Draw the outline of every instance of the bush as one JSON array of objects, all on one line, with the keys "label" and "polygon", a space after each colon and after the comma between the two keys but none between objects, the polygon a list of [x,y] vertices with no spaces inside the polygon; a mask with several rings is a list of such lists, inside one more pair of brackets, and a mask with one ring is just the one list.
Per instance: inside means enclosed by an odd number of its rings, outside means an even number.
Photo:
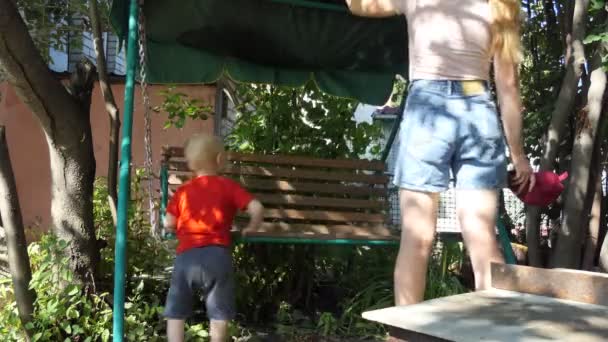
[{"label": "bush", "polygon": [[[109,208],[107,204],[107,189],[102,181],[97,181],[94,195],[94,214],[100,238],[108,241],[108,247],[102,250],[102,261],[100,267],[100,280],[95,289],[86,289],[74,281],[73,275],[68,268],[67,258],[63,252],[67,247],[67,243],[50,233],[43,235],[39,241],[30,244],[28,250],[32,267],[32,280],[29,286],[36,291],[37,295],[33,320],[29,327],[33,332],[33,341],[109,341],[112,327],[112,286],[114,231]],[[170,257],[166,249],[159,246],[160,242],[156,241],[147,235],[149,228],[144,219],[138,187],[136,185],[133,192],[135,197],[130,211],[128,240],[129,248],[127,299],[125,305],[125,329],[128,341],[160,341],[163,330],[160,315],[162,311],[161,298],[166,285],[150,276],[161,273]],[[22,329],[13,295],[10,278],[0,284],[0,333],[7,341],[23,341]]]},{"label": "bush", "polygon": [[[381,338],[385,333],[384,327],[361,318],[361,312],[392,306],[394,302],[393,291],[393,270],[397,251],[396,247],[310,246],[246,245],[237,247],[235,254],[238,282],[237,293],[239,312],[245,314],[240,317],[240,323],[258,325],[271,321],[274,331],[286,340],[296,340],[304,335],[362,338]],[[465,255],[460,243],[441,243],[429,263],[425,299],[429,299],[461,293],[467,291],[457,277]]]},{"label": "bush", "polygon": [[[41,240],[30,245],[29,250],[33,272],[30,286],[37,294],[33,319],[28,328],[33,332],[33,341],[109,341],[112,325],[112,313],[110,301],[111,295],[107,292],[92,292],[88,294],[80,284],[75,283],[73,275],[67,266],[67,259],[63,252],[68,244],[51,234],[42,235]],[[130,295],[126,307],[125,330],[129,332],[128,341],[148,341],[161,340],[155,323],[160,307],[148,305],[143,299],[144,286],[143,282]],[[22,341],[22,328],[12,296],[12,292],[4,285],[0,291],[1,301],[11,303],[0,308],[0,331],[8,340]]]}]

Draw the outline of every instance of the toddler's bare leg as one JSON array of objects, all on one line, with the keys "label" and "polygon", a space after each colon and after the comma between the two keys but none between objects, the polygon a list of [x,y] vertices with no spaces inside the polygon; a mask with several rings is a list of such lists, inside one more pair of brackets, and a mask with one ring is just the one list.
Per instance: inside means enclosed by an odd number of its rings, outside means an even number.
[{"label": "toddler's bare leg", "polygon": [[211,342],[224,342],[227,340],[228,330],[228,321],[212,320],[210,322],[210,330]]},{"label": "toddler's bare leg", "polygon": [[169,342],[184,342],[184,332],[185,320],[169,319],[167,321],[167,337]]}]

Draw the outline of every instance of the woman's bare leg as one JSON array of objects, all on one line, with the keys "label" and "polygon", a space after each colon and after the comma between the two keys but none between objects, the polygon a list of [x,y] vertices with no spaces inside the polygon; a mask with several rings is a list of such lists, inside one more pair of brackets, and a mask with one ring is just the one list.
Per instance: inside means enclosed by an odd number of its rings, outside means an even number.
[{"label": "woman's bare leg", "polygon": [[417,192],[400,189],[400,202],[402,229],[401,242],[394,272],[395,299],[396,305],[405,305],[417,303],[423,300],[426,280],[427,267],[435,235],[438,203],[439,197],[437,193],[429,193]]},{"label": "woman's bare leg", "polygon": [[490,266],[492,262],[504,263],[504,259],[498,248],[495,232],[498,202],[498,195],[497,191],[491,190],[459,190],[457,193],[457,210],[463,238],[470,255],[475,277],[475,286],[476,290],[483,290],[491,288],[491,270]]}]

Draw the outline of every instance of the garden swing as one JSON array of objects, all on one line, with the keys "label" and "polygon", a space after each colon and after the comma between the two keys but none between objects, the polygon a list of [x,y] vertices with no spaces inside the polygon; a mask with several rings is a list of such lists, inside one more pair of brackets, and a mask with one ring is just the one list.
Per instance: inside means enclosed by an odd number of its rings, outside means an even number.
[{"label": "garden swing", "polygon": [[[127,39],[127,71],[125,91],[124,120],[121,149],[120,182],[117,216],[114,298],[114,341],[123,341],[123,332],[127,213],[130,191],[131,140],[136,60],[139,52],[141,86],[144,105],[145,139],[145,167],[149,176],[147,187],[151,209],[153,208],[152,161],[149,101],[146,88],[147,83],[199,84],[215,82],[223,74],[243,82],[270,83],[298,87],[312,78],[321,90],[335,95],[359,99],[363,103],[382,105],[392,90],[395,75],[406,71],[407,51],[403,39],[405,18],[369,19],[350,16],[338,1],[302,0],[189,0],[176,4],[169,0],[115,0],[112,5],[111,20],[119,36]],[[388,178],[384,161],[354,160],[333,160],[307,157],[229,153],[225,174],[238,180],[257,196],[266,207],[265,220],[260,230],[236,241],[244,242],[398,245],[398,235],[386,225],[388,202]],[[169,189],[188,177],[182,149],[177,147],[165,147],[162,152],[161,181],[161,214],[167,204]],[[515,262],[503,224],[499,222],[499,230],[508,261]],[[157,225],[155,210],[150,210],[152,229]],[[392,144],[397,125],[393,129],[388,144]],[[234,8],[239,8],[240,17],[234,15]]]},{"label": "garden swing", "polygon": [[[389,176],[385,175],[385,163],[381,161],[357,160],[332,160],[306,157],[257,155],[230,153],[224,173],[238,180],[256,196],[265,206],[265,221],[258,231],[253,232],[246,237],[236,237],[239,242],[318,243],[327,244],[363,244],[374,245],[397,244],[400,237],[387,225],[388,191]],[[140,77],[145,121],[145,168],[148,175],[152,175],[152,152],[150,148],[151,135],[149,102],[147,92],[147,71],[155,72],[155,65],[148,66],[147,54],[157,43],[151,40],[151,46],[147,46],[146,24],[142,9],[138,16]],[[169,188],[180,184],[190,174],[183,159],[183,149],[178,147],[163,147],[160,177],[161,203],[160,218],[164,213],[168,197]],[[150,218],[153,234],[160,236],[154,207],[152,177],[148,177],[147,188],[149,200]],[[319,3],[299,1],[297,5],[319,5]],[[325,9],[337,9],[339,6],[320,6]],[[397,29],[402,33],[403,25]]]},{"label": "garden swing", "polygon": [[[384,162],[352,159],[332,160],[306,157],[228,153],[228,165],[222,170],[225,175],[235,178],[257,197],[265,206],[265,220],[260,228],[246,237],[237,237],[238,242],[312,243],[333,244],[365,244],[372,245],[397,244],[399,235],[387,225],[388,185],[389,177],[384,174],[386,167]],[[147,93],[147,70],[146,25],[142,10],[138,13],[138,46],[140,69],[140,81],[144,111],[145,152],[144,167],[148,176],[146,185],[152,234],[156,236],[162,235],[154,203],[152,154],[151,147],[151,125],[149,97]],[[159,218],[163,218],[169,195],[169,188],[177,186],[189,177],[190,173],[184,160],[182,147],[166,147],[162,149],[160,178],[161,202]],[[236,219],[236,226],[245,221]]]}]

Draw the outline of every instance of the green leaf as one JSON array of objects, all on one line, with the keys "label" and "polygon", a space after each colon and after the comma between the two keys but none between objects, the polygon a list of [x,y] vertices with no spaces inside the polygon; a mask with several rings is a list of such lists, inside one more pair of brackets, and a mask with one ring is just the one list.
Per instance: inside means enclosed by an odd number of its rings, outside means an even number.
[{"label": "green leaf", "polygon": [[136,289],[136,292],[141,292],[144,288],[144,282],[145,281],[141,280]]},{"label": "green leaf", "polygon": [[35,334],[34,334],[32,338],[32,341],[34,342],[39,341],[43,334],[41,333],[43,332],[40,332]]},{"label": "green leaf", "polygon": [[601,41],[608,41],[608,34],[606,33],[602,33],[600,34],[593,34],[589,35],[584,39],[583,43],[585,44],[589,44]]},{"label": "green leaf", "polygon": [[78,286],[74,285],[70,285],[68,288],[68,295],[70,296],[74,296],[80,293],[80,290]]},{"label": "green leaf", "polygon": [[72,329],[71,325],[67,322],[62,322],[61,325],[64,331],[68,334],[72,334]]},{"label": "green leaf", "polygon": [[59,250],[60,249],[62,250],[68,247],[68,242],[64,240],[59,240],[58,243]]},{"label": "green leaf", "polygon": [[76,335],[84,333],[84,331],[80,325],[78,325],[74,324],[73,326],[72,324],[73,334]]},{"label": "green leaf", "polygon": [[77,310],[72,307],[69,307],[66,312],[66,316],[70,319],[76,319],[80,317],[80,313]]},{"label": "green leaf", "polygon": [[590,10],[594,11],[601,10],[606,6],[606,1],[604,0],[592,0],[590,6]]}]

